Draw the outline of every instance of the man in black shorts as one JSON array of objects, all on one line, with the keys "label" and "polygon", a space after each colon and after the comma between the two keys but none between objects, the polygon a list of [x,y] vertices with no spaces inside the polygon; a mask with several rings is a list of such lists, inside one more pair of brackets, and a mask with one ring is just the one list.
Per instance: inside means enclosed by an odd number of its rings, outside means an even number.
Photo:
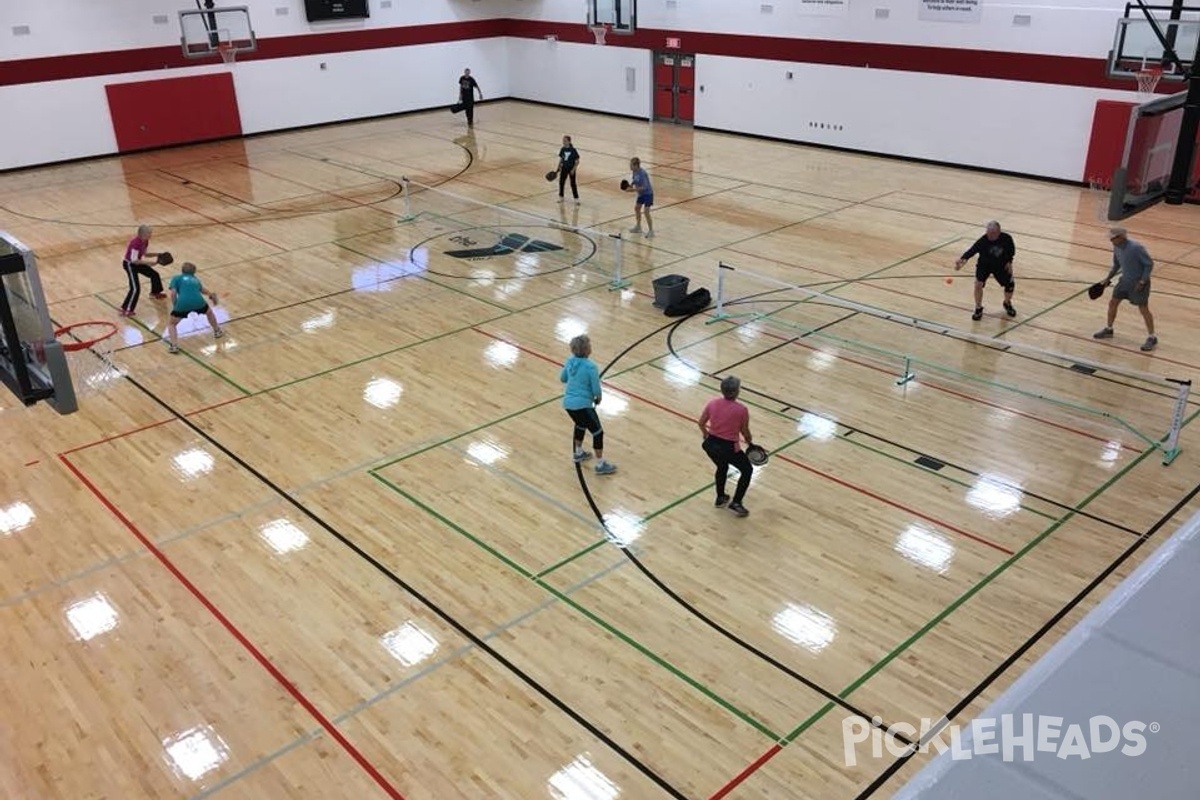
[{"label": "man in black shorts", "polygon": [[451,109],[455,113],[465,111],[469,127],[473,127],[474,117],[474,108],[477,93],[480,101],[483,99],[482,92],[476,80],[472,76],[469,68],[464,70],[458,81],[459,89],[459,102]]},{"label": "man in black shorts", "polygon": [[994,276],[999,284],[1004,288],[1004,309],[1009,317],[1016,317],[1016,311],[1012,304],[1012,299],[1015,283],[1013,279],[1012,264],[1015,254],[1015,245],[1011,236],[1002,231],[999,223],[994,220],[987,223],[985,234],[976,241],[956,262],[955,269],[960,270],[974,254],[980,255],[976,266],[974,290],[975,309],[971,318],[976,321],[981,320],[983,313],[982,297],[984,286],[989,276]]}]

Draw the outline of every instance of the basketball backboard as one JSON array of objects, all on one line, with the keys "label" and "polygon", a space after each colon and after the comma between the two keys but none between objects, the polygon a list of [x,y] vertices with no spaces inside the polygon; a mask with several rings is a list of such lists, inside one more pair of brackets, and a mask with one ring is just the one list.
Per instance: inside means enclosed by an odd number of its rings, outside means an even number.
[{"label": "basketball backboard", "polygon": [[183,10],[179,11],[183,57],[194,59],[237,53],[251,52],[257,49],[257,41],[251,23],[249,8],[244,6]]},{"label": "basketball backboard", "polygon": [[34,253],[12,236],[0,231],[0,379],[26,406],[44,400],[65,415],[78,409],[65,354],[61,345],[55,337],[38,274]]},{"label": "basketball backboard", "polygon": [[1125,219],[1164,199],[1171,200],[1167,196],[1179,151],[1183,151],[1183,158],[1190,166],[1184,186],[1180,189],[1181,199],[1194,202],[1200,201],[1200,164],[1195,158],[1197,142],[1187,142],[1183,130],[1187,91],[1159,97],[1131,107],[1125,132],[1123,152],[1118,167],[1112,174],[1107,218],[1111,220]]},{"label": "basketball backboard", "polygon": [[608,25],[613,33],[632,34],[636,28],[636,6],[637,0],[587,0],[588,16],[587,24],[592,27]]},{"label": "basketball backboard", "polygon": [[1107,73],[1109,77],[1135,80],[1139,70],[1149,67],[1162,68],[1162,81],[1185,81],[1192,67],[1200,37],[1200,8],[1186,8],[1174,9],[1170,6],[1131,4],[1126,5],[1125,16],[1118,19],[1112,49],[1109,54]]}]

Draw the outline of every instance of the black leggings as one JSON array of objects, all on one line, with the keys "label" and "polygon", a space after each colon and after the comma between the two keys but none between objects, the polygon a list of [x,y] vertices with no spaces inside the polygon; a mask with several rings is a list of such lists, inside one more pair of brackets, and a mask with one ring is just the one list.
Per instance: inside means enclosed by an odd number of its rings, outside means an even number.
[{"label": "black leggings", "polygon": [[726,484],[729,466],[734,466],[740,472],[732,500],[735,505],[741,503],[750,485],[753,467],[744,451],[737,450],[734,442],[709,435],[704,440],[703,449],[716,467],[715,472],[716,491],[719,496],[726,496]]},{"label": "black leggings", "polygon": [[558,191],[560,198],[564,196],[565,185],[569,177],[573,198],[578,199],[579,195],[575,170],[573,168],[569,173],[564,169],[559,171],[559,186]]},{"label": "black leggings", "polygon": [[147,265],[132,262],[124,261],[123,265],[128,281],[129,287],[121,306],[123,310],[134,312],[140,296],[140,282],[139,275],[143,275],[149,278],[151,282],[151,294],[163,294],[163,284],[161,276],[158,271]]},{"label": "black leggings", "polygon": [[573,443],[582,442],[585,431],[590,431],[593,439],[593,449],[603,452],[603,430],[595,408],[586,408],[584,409],[567,409],[568,414],[575,424],[573,435]]}]

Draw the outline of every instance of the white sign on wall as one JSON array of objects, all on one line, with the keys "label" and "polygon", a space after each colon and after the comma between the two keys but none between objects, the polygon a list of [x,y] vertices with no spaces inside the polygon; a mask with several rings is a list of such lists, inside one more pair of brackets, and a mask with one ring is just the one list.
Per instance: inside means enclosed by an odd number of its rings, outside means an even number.
[{"label": "white sign on wall", "polygon": [[811,16],[846,16],[849,0],[798,0],[797,8],[800,15]]},{"label": "white sign on wall", "polygon": [[919,19],[926,21],[964,22],[981,22],[983,0],[920,0]]}]

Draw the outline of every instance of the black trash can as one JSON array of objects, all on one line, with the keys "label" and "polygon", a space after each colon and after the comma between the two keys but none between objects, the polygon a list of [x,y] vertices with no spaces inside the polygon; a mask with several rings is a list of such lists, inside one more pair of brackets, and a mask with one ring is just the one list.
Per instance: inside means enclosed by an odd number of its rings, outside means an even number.
[{"label": "black trash can", "polygon": [[660,277],[653,280],[655,298],[653,303],[654,307],[665,309],[675,303],[684,299],[688,294],[689,277],[674,274]]}]

